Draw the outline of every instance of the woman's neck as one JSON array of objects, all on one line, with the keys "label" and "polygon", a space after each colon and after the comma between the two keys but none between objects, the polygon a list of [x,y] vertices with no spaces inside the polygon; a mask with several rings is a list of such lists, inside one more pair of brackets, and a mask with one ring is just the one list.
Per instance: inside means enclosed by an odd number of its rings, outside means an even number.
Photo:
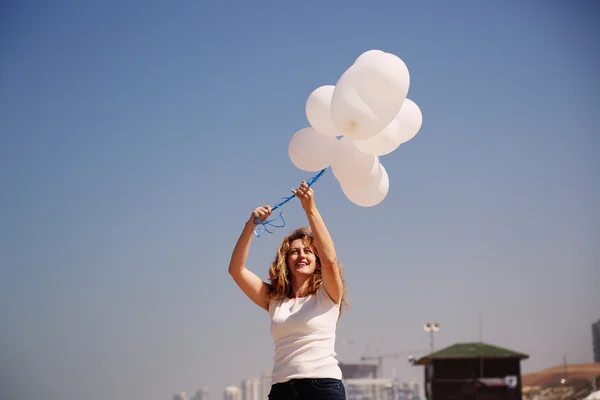
[{"label": "woman's neck", "polygon": [[301,280],[297,280],[297,279],[292,281],[292,288],[291,297],[294,298],[301,297],[305,297],[307,294],[309,283],[310,277],[307,277]]}]

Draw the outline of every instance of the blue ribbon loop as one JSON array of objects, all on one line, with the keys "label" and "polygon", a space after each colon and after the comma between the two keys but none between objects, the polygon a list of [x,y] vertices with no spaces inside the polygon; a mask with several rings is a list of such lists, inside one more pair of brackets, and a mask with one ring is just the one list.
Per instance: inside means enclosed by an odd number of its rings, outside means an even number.
[{"label": "blue ribbon loop", "polygon": [[[254,233],[256,237],[260,237],[260,232],[273,233],[275,230],[269,230],[268,226],[269,227],[276,228],[281,228],[286,226],[285,221],[282,215],[282,211],[280,209],[278,217],[266,220],[262,222],[257,218],[255,218],[255,222],[258,226],[254,229]],[[295,197],[295,195],[291,195],[282,199],[281,201],[271,208],[272,212],[281,208],[285,204]],[[310,187],[314,183],[321,178],[322,175],[326,172],[327,168],[325,168],[318,173],[307,181],[307,185]],[[281,219],[281,225],[276,225],[272,223],[278,220]]]}]

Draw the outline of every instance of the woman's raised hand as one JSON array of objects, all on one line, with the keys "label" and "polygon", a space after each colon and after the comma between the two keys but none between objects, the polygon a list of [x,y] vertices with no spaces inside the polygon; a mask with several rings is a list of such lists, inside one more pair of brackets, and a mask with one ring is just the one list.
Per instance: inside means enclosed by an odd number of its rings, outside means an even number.
[{"label": "woman's raised hand", "polygon": [[267,205],[265,206],[258,207],[253,210],[251,215],[249,221],[256,225],[259,222],[256,222],[257,218],[260,222],[265,222],[271,214],[272,211],[270,206]]},{"label": "woman's raised hand", "polygon": [[302,181],[300,187],[297,189],[292,189],[292,193],[299,199],[304,210],[308,211],[310,209],[314,206],[314,193],[311,187],[303,180]]}]

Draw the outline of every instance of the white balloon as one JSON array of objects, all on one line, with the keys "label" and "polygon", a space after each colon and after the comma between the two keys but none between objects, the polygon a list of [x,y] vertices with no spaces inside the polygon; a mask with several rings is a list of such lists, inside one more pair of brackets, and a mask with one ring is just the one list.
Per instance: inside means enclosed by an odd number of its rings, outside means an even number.
[{"label": "white balloon", "polygon": [[365,62],[371,62],[375,61],[376,62],[379,57],[385,57],[386,52],[380,50],[374,49],[373,50],[369,50],[363,53],[355,60],[354,65],[359,64]]},{"label": "white balloon", "polygon": [[358,186],[364,185],[371,181],[378,173],[379,165],[379,158],[373,155],[367,154],[361,151],[354,145],[353,140],[344,137],[338,141],[339,146],[336,152],[335,157],[331,165],[332,171],[338,182],[349,185]]},{"label": "white balloon", "polygon": [[360,138],[367,138],[377,133],[378,123],[379,117],[372,108],[367,104],[361,96],[357,87],[358,83],[365,80],[365,76],[369,74],[369,69],[358,65],[353,65],[341,76],[336,85],[332,98],[330,111],[333,124],[336,128],[343,136],[355,139]]},{"label": "white balloon", "polygon": [[291,161],[296,167],[302,170],[311,172],[318,171],[328,167],[339,152],[339,142],[337,138],[331,136],[327,136],[317,131],[311,127],[305,127],[294,134],[291,139],[288,146],[288,154]]},{"label": "white balloon", "polygon": [[410,99],[406,99],[396,119],[398,122],[400,140],[401,144],[409,141],[418,133],[422,126],[422,112],[416,103]]},{"label": "white balloon", "polygon": [[324,85],[314,90],[309,96],[307,100],[305,109],[307,118],[312,127],[319,132],[329,136],[341,136],[341,134],[336,128],[331,118],[330,107],[335,86],[331,85]]},{"label": "white balloon", "polygon": [[349,200],[355,204],[364,207],[371,207],[377,205],[383,201],[389,192],[389,177],[387,172],[383,165],[380,163],[377,176],[372,179],[368,184],[361,186],[355,186],[347,184],[340,184],[342,191]]},{"label": "white balloon", "polygon": [[392,54],[373,50],[360,55],[353,65],[345,71],[336,84],[331,101],[331,116],[334,126],[345,136],[356,140],[366,139],[375,135],[385,128],[397,115],[406,97],[410,83],[410,76],[404,61]]},{"label": "white balloon", "polygon": [[355,140],[355,147],[366,153],[381,156],[391,153],[401,145],[414,137],[420,129],[422,124],[422,114],[418,106],[411,100],[407,98],[404,103],[395,119],[385,128],[381,132],[374,136],[364,140]]}]

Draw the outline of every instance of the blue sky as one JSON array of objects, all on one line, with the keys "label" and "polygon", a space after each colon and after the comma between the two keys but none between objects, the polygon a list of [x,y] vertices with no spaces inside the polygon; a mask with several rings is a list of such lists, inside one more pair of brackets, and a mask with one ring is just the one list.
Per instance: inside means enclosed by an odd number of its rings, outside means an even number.
[{"label": "blue sky", "polygon": [[[205,386],[219,399],[223,388],[271,369],[272,351],[267,314],[247,300],[227,274],[228,259],[246,218],[255,206],[275,203],[308,175],[290,163],[286,148],[293,133],[308,125],[303,109],[308,95],[320,85],[333,84],[362,52],[376,48],[399,55],[410,69],[411,85],[408,96],[423,110],[423,126],[415,138],[381,160],[390,176],[390,191],[385,201],[373,208],[359,208],[346,199],[329,170],[314,187],[318,204],[332,234],[345,269],[351,310],[343,316],[338,332],[338,358],[351,363],[363,356],[428,349],[423,322],[440,321],[435,347],[479,339],[478,317],[483,317],[483,340],[530,354],[522,369],[527,372],[559,364],[564,353],[572,363],[591,362],[591,323],[599,318],[600,169],[598,132],[600,96],[597,7],[593,1],[461,2],[306,2],[294,4],[275,2],[82,2],[57,0],[53,2],[14,2],[4,7],[0,23],[0,322],[0,369],[4,390],[55,400],[164,399]],[[288,226],[253,241],[248,267],[264,278],[278,242],[293,228],[307,223],[297,202],[291,201],[282,208]],[[384,362],[386,376],[395,368],[400,379],[422,379],[422,369],[409,366],[403,358]]]}]

